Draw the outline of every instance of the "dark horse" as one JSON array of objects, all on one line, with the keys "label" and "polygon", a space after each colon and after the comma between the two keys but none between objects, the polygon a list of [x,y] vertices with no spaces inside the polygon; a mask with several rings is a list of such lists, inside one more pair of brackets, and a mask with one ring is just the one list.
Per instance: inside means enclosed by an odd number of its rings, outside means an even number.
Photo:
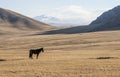
[{"label": "dark horse", "polygon": [[29,52],[29,58],[33,59],[32,55],[35,54],[36,54],[36,59],[38,59],[39,54],[42,52],[44,52],[44,49],[42,48],[38,49],[31,49]]}]

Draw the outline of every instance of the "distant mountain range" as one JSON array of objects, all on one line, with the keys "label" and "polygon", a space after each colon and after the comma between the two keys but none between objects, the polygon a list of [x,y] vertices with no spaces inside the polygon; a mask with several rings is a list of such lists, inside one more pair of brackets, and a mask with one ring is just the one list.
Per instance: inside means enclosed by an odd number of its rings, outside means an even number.
[{"label": "distant mountain range", "polygon": [[22,15],[12,11],[6,9],[0,8],[0,33],[9,32],[7,33],[12,32],[16,32],[30,30],[31,31],[38,30],[42,30],[40,31],[45,30],[49,30],[53,28],[55,27],[53,27],[48,25],[41,22],[39,22],[33,19]]},{"label": "distant mountain range", "polygon": [[[53,17],[54,16],[40,15],[40,16],[36,16],[36,17],[34,17],[34,19],[44,23],[43,22],[47,24],[52,25],[52,26],[56,26],[56,27],[72,27],[72,26],[77,26],[77,25],[80,25],[79,24],[74,22],[74,20],[71,22],[71,20],[62,20],[63,19],[57,18],[57,17]],[[73,22],[74,22],[74,23]]]},{"label": "distant mountain range", "polygon": [[33,17],[35,18],[35,19],[40,21],[47,22],[54,22],[57,21],[55,22],[60,21],[58,18],[50,16],[42,15],[40,16]]},{"label": "distant mountain range", "polygon": [[80,26],[68,28],[57,30],[48,31],[43,34],[66,34],[79,33],[92,32],[101,31],[116,30],[120,30],[120,6],[118,6],[110,10],[105,12],[90,24],[91,25],[85,26]]}]

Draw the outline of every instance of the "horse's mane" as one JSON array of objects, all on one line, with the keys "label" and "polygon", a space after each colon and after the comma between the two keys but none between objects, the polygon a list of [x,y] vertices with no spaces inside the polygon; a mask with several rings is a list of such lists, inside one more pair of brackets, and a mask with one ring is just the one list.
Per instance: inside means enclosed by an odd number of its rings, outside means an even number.
[{"label": "horse's mane", "polygon": [[40,49],[36,49],[39,50],[43,50],[43,48],[38,48]]},{"label": "horse's mane", "polygon": [[43,50],[43,48],[38,48],[40,49],[29,49],[32,50]]}]

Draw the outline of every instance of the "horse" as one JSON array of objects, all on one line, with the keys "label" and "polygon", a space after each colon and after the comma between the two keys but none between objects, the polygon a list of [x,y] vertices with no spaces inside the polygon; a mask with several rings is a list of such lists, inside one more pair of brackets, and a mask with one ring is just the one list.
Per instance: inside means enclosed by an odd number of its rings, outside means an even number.
[{"label": "horse", "polygon": [[38,49],[31,49],[29,52],[29,58],[33,59],[32,55],[35,54],[36,54],[36,59],[38,59],[39,54],[42,52],[44,52],[44,49],[42,48]]}]

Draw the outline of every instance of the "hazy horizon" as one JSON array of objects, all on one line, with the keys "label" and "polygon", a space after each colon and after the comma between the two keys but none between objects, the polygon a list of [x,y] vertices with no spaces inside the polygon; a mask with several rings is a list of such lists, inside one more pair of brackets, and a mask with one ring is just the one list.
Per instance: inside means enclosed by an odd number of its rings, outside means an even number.
[{"label": "hazy horizon", "polygon": [[0,7],[3,8],[15,11],[16,12],[20,13],[29,17],[34,18],[34,17],[43,15],[50,16],[58,18],[63,21],[73,22],[77,23],[81,25],[86,25],[90,23],[92,21],[96,19],[96,17],[97,17],[103,13],[103,12],[113,8],[119,5],[119,1],[117,0],[99,0],[101,1],[95,0],[83,0],[85,1],[79,0],[59,0],[61,1],[51,0],[52,1],[48,0],[39,0],[35,1],[31,0],[27,1],[23,0],[19,1],[13,0],[11,1],[7,0],[3,0],[5,1],[0,1]]}]

